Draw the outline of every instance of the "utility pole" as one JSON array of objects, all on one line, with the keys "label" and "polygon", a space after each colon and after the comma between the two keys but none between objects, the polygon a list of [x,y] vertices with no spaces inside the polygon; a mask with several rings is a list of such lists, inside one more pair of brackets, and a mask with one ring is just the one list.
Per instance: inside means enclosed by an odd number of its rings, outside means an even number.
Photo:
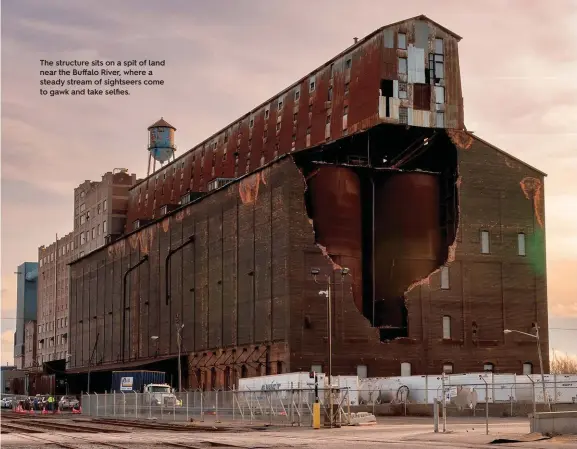
[{"label": "utility pole", "polygon": [[[319,291],[319,295],[325,295],[327,298],[327,312],[328,342],[328,364],[329,392],[329,396],[330,412],[329,416],[331,429],[333,426],[333,402],[332,379],[332,297],[331,276],[330,274],[326,276],[327,290],[323,291]],[[310,270],[315,283],[320,284],[317,280],[316,276],[320,273],[320,269],[314,268]],[[342,268],[340,271],[342,279],[340,284],[344,284],[344,278],[349,272],[349,268]]]},{"label": "utility pole", "polygon": [[93,358],[94,358],[96,349],[100,334],[98,332],[93,348],[93,350],[88,362],[87,385],[87,393],[89,396],[90,392],[90,383],[91,365]]}]

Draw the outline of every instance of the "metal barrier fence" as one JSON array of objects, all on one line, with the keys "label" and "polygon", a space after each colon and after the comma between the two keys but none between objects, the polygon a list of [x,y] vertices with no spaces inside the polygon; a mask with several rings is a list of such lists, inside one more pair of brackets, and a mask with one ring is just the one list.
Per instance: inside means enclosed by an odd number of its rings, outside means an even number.
[{"label": "metal barrier fence", "polygon": [[[312,407],[315,400],[313,389],[288,389],[284,390],[250,391],[221,390],[207,391],[194,391],[170,394],[123,392],[83,395],[82,400],[83,414],[94,417],[132,419],[155,419],[165,421],[195,421],[215,423],[226,422],[236,422],[260,424],[300,426],[312,426]],[[349,424],[348,392],[344,390],[333,390],[332,413],[332,422],[337,426]],[[319,397],[321,405],[321,419],[331,422],[330,390],[319,389]]]}]

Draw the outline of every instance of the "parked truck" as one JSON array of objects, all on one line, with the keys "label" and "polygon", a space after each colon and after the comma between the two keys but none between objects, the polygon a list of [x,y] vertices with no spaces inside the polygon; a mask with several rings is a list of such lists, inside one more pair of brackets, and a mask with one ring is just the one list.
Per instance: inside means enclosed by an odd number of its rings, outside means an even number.
[{"label": "parked truck", "polygon": [[157,371],[114,371],[112,374],[112,384],[111,391],[123,393],[142,393],[142,400],[143,405],[160,406],[172,407],[180,404],[172,388],[165,381],[165,373]]}]

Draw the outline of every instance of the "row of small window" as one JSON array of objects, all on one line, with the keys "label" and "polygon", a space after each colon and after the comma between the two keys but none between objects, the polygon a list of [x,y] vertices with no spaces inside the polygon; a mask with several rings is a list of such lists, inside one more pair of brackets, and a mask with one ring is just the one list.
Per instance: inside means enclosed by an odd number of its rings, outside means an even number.
[{"label": "row of small window", "polygon": [[[57,335],[56,344],[58,346],[67,344],[67,333],[63,333],[65,334]],[[40,339],[38,342],[38,349],[40,350],[44,349],[45,345],[45,339]],[[51,338],[47,339],[48,345],[45,347],[53,347],[54,345],[54,337],[49,337]]]},{"label": "row of small window", "polygon": [[94,239],[99,235],[107,233],[107,220],[103,220],[102,226],[99,224],[91,230],[80,232],[79,237],[80,245],[87,243],[90,239],[90,237]]},{"label": "row of small window", "polygon": [[[489,231],[483,230],[481,232],[481,254],[490,254],[490,235]],[[517,255],[522,256],[526,256],[526,238],[525,233],[517,233]]]},{"label": "row of small window", "polygon": [[[407,49],[407,41],[406,34],[404,33],[398,33],[397,36],[397,48],[400,49]],[[435,49],[435,54],[440,54],[442,55],[444,51],[444,43],[442,38],[436,38],[434,43]]]},{"label": "row of small window", "polygon": [[[38,332],[39,334],[53,330],[54,330],[54,322],[51,322],[38,326]],[[67,326],[68,324],[68,318],[66,317],[62,317],[64,318],[57,319],[56,323],[57,325],[57,329],[63,328]]]},{"label": "row of small window", "polygon": [[[402,362],[400,365],[400,375],[403,377],[407,377],[412,375],[412,365],[408,362]],[[368,369],[366,365],[357,365],[357,375],[359,379],[368,378]],[[454,364],[450,362],[443,363],[442,372],[446,374],[454,374]],[[522,366],[522,371],[524,375],[533,374],[533,364],[530,362],[525,362]],[[491,362],[487,362],[483,364],[483,371],[488,372],[495,372],[495,364]],[[311,371],[318,373],[323,373],[323,366],[319,364],[311,365]]]},{"label": "row of small window", "polygon": [[74,242],[70,242],[65,245],[59,245],[57,253],[53,252],[39,259],[39,266],[41,267],[50,262],[54,262],[56,255],[59,257],[63,256],[74,250]]},{"label": "row of small window", "polygon": [[66,351],[61,351],[63,352],[52,353],[44,355],[41,355],[37,356],[38,362],[40,364],[54,360],[62,360],[66,358]]},{"label": "row of small window", "polygon": [[[105,198],[102,202],[97,204],[96,207],[96,213],[99,214],[102,212],[107,210],[107,201]],[[79,207],[78,213],[83,213],[86,209],[86,204],[82,203]]]},{"label": "row of small window", "polygon": [[[79,209],[79,213],[81,214],[79,218],[79,224],[81,225],[90,220],[90,211],[85,211],[87,212],[83,213],[85,210],[85,203],[84,203],[80,205]],[[96,212],[98,215],[107,210],[107,200],[105,199],[102,203],[98,203],[96,207]]]}]

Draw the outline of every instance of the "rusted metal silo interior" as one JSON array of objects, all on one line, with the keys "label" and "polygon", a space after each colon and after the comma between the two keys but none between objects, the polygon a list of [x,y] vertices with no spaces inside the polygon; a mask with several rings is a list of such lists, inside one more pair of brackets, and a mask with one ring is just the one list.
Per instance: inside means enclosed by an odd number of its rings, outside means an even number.
[{"label": "rusted metal silo interior", "polygon": [[295,159],[307,181],[307,208],[314,227],[316,243],[321,246],[334,265],[349,268],[353,279],[353,297],[358,310],[379,330],[382,341],[408,336],[410,323],[407,319],[407,294],[410,287],[424,280],[447,260],[449,247],[455,239],[458,221],[457,168],[457,156],[456,149],[444,131],[413,127],[408,129],[382,125],[333,145],[329,143],[318,151],[295,154]]}]

